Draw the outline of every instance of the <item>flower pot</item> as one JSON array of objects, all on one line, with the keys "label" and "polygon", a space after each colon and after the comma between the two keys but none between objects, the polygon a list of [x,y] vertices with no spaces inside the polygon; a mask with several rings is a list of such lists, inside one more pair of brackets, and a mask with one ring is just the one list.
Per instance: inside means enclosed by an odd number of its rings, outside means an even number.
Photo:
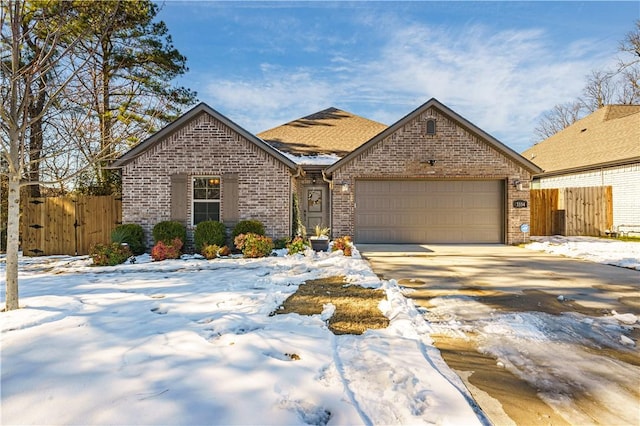
[{"label": "flower pot", "polygon": [[329,246],[329,240],[328,238],[324,239],[312,238],[309,239],[312,249],[317,252],[323,251],[327,251]]}]

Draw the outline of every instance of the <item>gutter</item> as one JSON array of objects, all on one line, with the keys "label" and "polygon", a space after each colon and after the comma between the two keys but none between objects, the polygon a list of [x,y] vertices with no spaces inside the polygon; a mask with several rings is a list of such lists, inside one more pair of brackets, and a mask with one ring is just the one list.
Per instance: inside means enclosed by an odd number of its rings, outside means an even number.
[{"label": "gutter", "polygon": [[610,168],[618,166],[631,165],[631,164],[640,163],[640,156],[638,157],[634,157],[623,160],[618,160],[600,163],[584,166],[575,167],[564,169],[559,170],[555,170],[547,172],[543,170],[543,172],[538,174],[534,174],[531,178],[542,178],[568,174],[572,173],[576,173],[595,170],[601,170],[605,168]]}]

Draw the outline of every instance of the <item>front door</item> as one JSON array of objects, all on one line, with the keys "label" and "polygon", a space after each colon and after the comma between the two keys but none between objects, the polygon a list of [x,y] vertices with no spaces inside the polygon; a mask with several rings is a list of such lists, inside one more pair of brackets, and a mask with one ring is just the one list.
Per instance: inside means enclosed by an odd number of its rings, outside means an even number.
[{"label": "front door", "polygon": [[302,205],[302,213],[304,226],[306,227],[308,235],[313,235],[316,225],[320,225],[322,227],[328,227],[329,223],[328,208],[329,210],[328,195],[328,188],[325,186],[315,186],[306,186],[304,189],[304,197]]}]

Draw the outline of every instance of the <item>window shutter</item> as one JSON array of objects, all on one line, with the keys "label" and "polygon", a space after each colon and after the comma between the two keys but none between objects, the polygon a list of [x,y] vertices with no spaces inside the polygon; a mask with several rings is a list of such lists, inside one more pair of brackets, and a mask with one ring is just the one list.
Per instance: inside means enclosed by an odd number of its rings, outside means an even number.
[{"label": "window shutter", "polygon": [[239,197],[238,182],[238,174],[222,174],[222,207],[223,209],[221,219],[227,226],[234,226],[239,220],[239,212],[238,201]]},{"label": "window shutter", "polygon": [[188,225],[188,199],[190,198],[188,195],[187,174],[173,174],[171,177],[171,220],[179,221],[185,225]]}]

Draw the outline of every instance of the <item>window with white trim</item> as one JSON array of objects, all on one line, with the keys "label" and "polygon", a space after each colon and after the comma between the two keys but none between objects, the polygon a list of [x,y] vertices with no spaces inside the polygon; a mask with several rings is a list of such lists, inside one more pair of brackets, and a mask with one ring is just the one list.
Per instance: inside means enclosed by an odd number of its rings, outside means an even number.
[{"label": "window with white trim", "polygon": [[192,210],[193,226],[201,222],[209,220],[220,221],[220,177],[212,176],[198,176],[193,178],[192,185],[193,190],[192,205]]}]

